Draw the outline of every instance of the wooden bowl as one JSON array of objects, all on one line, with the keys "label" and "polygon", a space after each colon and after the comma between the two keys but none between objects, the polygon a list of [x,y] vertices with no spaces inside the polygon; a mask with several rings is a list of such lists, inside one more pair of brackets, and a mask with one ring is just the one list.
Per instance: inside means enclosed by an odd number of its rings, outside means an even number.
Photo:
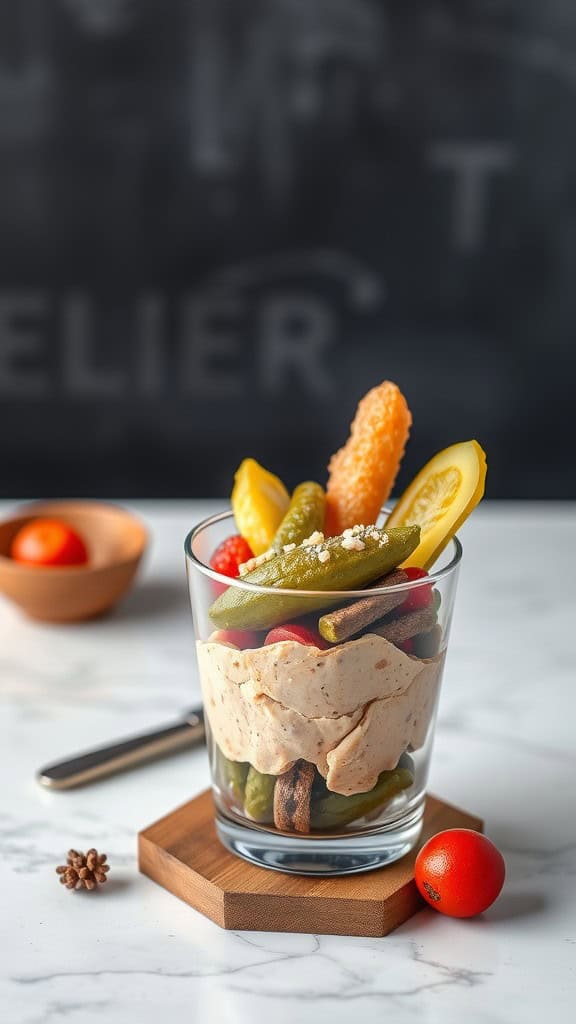
[{"label": "wooden bowl", "polygon": [[[19,516],[0,522],[0,592],[15,603],[30,617],[49,622],[72,622],[97,616],[112,607],[130,588],[147,544],[148,534],[142,522],[126,510],[103,503],[76,501],[47,501],[25,506]],[[22,564],[10,558],[10,547],[15,534],[25,524],[38,517],[58,518],[75,528],[84,540],[89,552],[89,562],[78,566],[45,567]]]}]

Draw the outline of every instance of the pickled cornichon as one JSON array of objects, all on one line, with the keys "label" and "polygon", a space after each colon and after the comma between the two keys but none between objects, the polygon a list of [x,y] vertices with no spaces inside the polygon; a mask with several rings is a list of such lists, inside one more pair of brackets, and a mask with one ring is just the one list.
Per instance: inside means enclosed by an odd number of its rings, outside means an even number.
[{"label": "pickled cornichon", "polygon": [[272,547],[276,553],[282,552],[285,545],[300,543],[316,531],[322,531],[324,526],[326,498],[323,488],[317,483],[311,481],[307,481],[297,486],[292,495],[289,507],[276,533],[272,543]]},{"label": "pickled cornichon", "polygon": [[249,764],[245,762],[235,762],[225,757],[221,750],[217,747],[217,759],[219,775],[223,789],[231,793],[238,805],[242,807],[244,803],[244,796],[245,786],[249,768]]},{"label": "pickled cornichon", "polygon": [[[242,582],[274,588],[325,592],[361,588],[389,572],[408,557],[419,543],[420,529],[417,525],[386,530],[370,526],[354,537],[337,536],[318,543],[301,544],[291,551],[281,553],[244,576]],[[329,594],[311,598],[304,595],[275,595],[230,587],[210,606],[209,617],[217,629],[268,629],[299,615],[338,603],[339,598],[330,600]]]},{"label": "pickled cornichon", "polygon": [[311,805],[311,828],[320,830],[342,827],[380,807],[411,785],[414,780],[413,773],[406,768],[399,767],[391,771],[385,771],[381,773],[375,786],[368,792],[346,796],[335,793],[331,793]]},{"label": "pickled cornichon", "polygon": [[244,809],[246,814],[255,821],[261,823],[272,823],[274,818],[273,805],[276,776],[260,773],[251,765],[247,774],[244,792]]}]

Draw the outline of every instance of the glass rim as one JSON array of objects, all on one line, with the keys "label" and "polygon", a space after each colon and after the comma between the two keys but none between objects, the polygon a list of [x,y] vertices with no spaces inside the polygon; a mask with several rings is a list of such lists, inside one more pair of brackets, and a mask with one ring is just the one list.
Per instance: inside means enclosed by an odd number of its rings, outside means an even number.
[{"label": "glass rim", "polygon": [[[231,507],[202,520],[185,536],[184,547],[186,557],[202,574],[216,582],[243,590],[277,596],[280,589],[285,596],[317,598],[328,595],[346,600],[389,595],[396,592],[403,593],[438,582],[450,576],[458,569],[463,553],[462,544],[456,534],[449,542],[453,550],[452,557],[446,566],[422,578],[386,587],[373,587],[356,590],[309,590],[281,588],[252,583],[240,577],[232,578],[218,572],[200,560],[193,552],[193,543],[200,534],[212,526],[227,518],[234,518]],[[388,514],[390,510],[385,507],[380,512]]]}]

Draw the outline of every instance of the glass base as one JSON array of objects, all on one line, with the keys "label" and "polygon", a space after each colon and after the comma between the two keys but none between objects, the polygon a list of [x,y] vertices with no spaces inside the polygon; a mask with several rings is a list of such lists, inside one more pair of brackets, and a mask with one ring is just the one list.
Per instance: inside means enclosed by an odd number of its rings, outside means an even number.
[{"label": "glass base", "polygon": [[364,872],[380,868],[402,858],[414,848],[421,834],[424,805],[423,799],[407,816],[371,832],[350,833],[336,837],[297,837],[238,824],[216,811],[216,827],[218,836],[223,845],[234,854],[257,866],[285,873],[312,876],[337,876]]}]

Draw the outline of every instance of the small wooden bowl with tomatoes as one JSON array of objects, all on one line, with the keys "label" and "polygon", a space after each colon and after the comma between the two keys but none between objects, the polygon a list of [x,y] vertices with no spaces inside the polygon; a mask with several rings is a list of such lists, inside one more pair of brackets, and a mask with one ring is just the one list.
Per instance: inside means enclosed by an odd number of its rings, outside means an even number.
[{"label": "small wooden bowl with tomatoes", "polygon": [[110,609],[130,589],[148,542],[147,530],[138,518],[126,510],[104,503],[77,501],[49,501],[25,506],[18,516],[0,522],[0,592],[17,605],[30,617],[47,622],[66,623],[92,618]]}]

